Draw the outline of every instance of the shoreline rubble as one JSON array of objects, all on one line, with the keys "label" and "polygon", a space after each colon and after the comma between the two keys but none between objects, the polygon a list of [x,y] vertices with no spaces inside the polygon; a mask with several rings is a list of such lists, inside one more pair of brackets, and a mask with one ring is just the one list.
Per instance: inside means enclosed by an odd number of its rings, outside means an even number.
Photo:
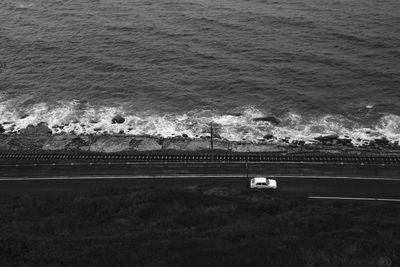
[{"label": "shoreline rubble", "polygon": [[[155,153],[160,152],[188,152],[193,153],[200,152],[202,153],[211,151],[211,141],[209,136],[201,136],[197,138],[190,138],[186,135],[167,138],[152,136],[135,136],[123,134],[106,134],[78,135],[74,133],[68,133],[52,134],[52,130],[43,122],[35,126],[29,125],[18,133],[10,133],[0,132],[0,153],[56,153],[85,153],[89,152],[98,153],[126,153],[149,152]],[[263,139],[253,143],[249,142],[237,142],[221,139],[220,136],[214,136],[213,145],[214,151],[221,153],[267,153],[290,154],[307,154],[312,153],[362,155],[379,155],[386,154],[391,155],[400,153],[400,147],[397,142],[393,143],[384,138],[374,140],[363,146],[355,146],[350,138],[343,138],[336,135],[329,135],[316,137],[313,143],[307,143],[301,140],[277,139],[268,133]]]}]

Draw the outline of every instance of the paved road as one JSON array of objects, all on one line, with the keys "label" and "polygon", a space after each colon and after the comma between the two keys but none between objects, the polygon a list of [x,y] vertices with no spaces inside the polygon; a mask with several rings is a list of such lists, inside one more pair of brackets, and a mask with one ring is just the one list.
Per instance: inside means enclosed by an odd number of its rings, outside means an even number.
[{"label": "paved road", "polygon": [[247,171],[250,177],[257,175],[269,175],[275,177],[278,182],[278,189],[274,191],[266,191],[270,194],[282,196],[307,197],[343,197],[377,199],[400,199],[400,168],[393,166],[345,164],[299,163],[255,163],[247,164],[247,169],[245,163],[192,163],[188,164],[168,163],[151,163],[109,162],[95,163],[82,162],[76,163],[54,163],[33,164],[26,162],[16,164],[0,165],[0,191],[3,195],[9,194],[52,192],[56,193],[92,190],[96,188],[115,187],[120,187],[124,188],[146,186],[184,186],[203,185],[230,186],[248,188]]},{"label": "paved road", "polygon": [[[190,175],[178,176],[99,176],[45,177],[6,179],[0,179],[0,191],[2,194],[28,192],[53,192],[84,191],[96,188],[112,187],[123,188],[146,186],[169,187],[203,185],[227,186],[248,188],[248,180],[246,176],[232,175]],[[290,176],[275,177],[278,183],[278,189],[265,191],[270,194],[282,196],[305,197],[342,197],[367,198],[400,199],[400,179],[382,178],[344,177]]]}]

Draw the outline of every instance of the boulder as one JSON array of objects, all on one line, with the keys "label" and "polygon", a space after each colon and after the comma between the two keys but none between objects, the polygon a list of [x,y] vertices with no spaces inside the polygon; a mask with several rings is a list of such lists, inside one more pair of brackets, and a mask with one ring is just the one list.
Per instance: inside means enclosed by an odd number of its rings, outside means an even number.
[{"label": "boulder", "polygon": [[48,127],[47,123],[42,122],[35,126],[33,125],[28,125],[26,128],[21,130],[21,134],[26,135],[48,135],[52,134],[52,130],[49,128]]},{"label": "boulder", "polygon": [[254,118],[253,121],[258,122],[258,121],[262,121],[269,122],[273,124],[279,124],[280,122],[281,121],[276,118],[272,116],[267,116],[265,117]]},{"label": "boulder", "polygon": [[101,152],[110,153],[127,151],[131,150],[130,142],[132,138],[123,136],[119,136],[101,135],[96,138],[90,146],[89,150],[93,152]]},{"label": "boulder", "polygon": [[155,151],[160,150],[162,149],[162,145],[160,141],[155,138],[147,137],[141,137],[139,138],[135,138],[135,144],[137,145],[132,146],[132,142],[133,140],[131,142],[131,149],[138,151]]},{"label": "boulder", "polygon": [[12,150],[21,152],[24,151],[34,152],[41,151],[43,146],[47,140],[52,135],[33,135],[11,134],[4,134],[5,140],[0,140],[1,144],[2,143],[0,147],[1,147],[6,150]]},{"label": "boulder", "polygon": [[228,115],[232,116],[239,117],[243,115],[242,113],[228,113]]},{"label": "boulder", "polygon": [[112,124],[121,124],[125,122],[125,118],[121,117],[123,116],[117,115],[116,116],[112,118]]},{"label": "boulder", "polygon": [[213,139],[222,139],[222,137],[217,133],[213,133]]},{"label": "boulder", "polygon": [[342,138],[344,139],[339,138],[338,140],[337,138],[337,143],[340,144],[341,144],[345,146],[351,146],[352,144],[352,140],[350,139]]},{"label": "boulder", "polygon": [[71,135],[57,135],[52,138],[49,138],[46,142],[42,147],[43,150],[52,150],[50,151],[57,150],[62,150],[66,149],[66,147],[72,140],[73,136]]},{"label": "boulder", "polygon": [[206,140],[192,140],[188,142],[186,148],[183,148],[183,150],[191,151],[206,150],[207,150],[211,149],[211,145],[210,141]]},{"label": "boulder", "polygon": [[337,142],[337,139],[340,137],[336,134],[331,134],[333,135],[329,135],[316,137],[314,139],[322,143],[327,144],[333,144],[333,141]]},{"label": "boulder", "polygon": [[262,137],[267,140],[269,139],[272,139],[273,137],[273,135],[271,134],[267,134]]},{"label": "boulder", "polygon": [[230,144],[230,142],[222,140],[215,140],[213,144],[214,150],[220,150],[227,151],[231,149]]},{"label": "boulder", "polygon": [[377,145],[382,147],[387,146],[388,146],[390,142],[389,141],[386,137],[383,137],[379,139],[374,139],[375,144],[377,144]]},{"label": "boulder", "polygon": [[59,150],[65,150],[78,149],[84,146],[88,145],[87,139],[86,141],[84,137],[78,137],[74,135],[64,134],[60,135],[55,135],[45,141],[47,142],[43,145],[42,149],[45,150],[52,150],[50,151]]}]

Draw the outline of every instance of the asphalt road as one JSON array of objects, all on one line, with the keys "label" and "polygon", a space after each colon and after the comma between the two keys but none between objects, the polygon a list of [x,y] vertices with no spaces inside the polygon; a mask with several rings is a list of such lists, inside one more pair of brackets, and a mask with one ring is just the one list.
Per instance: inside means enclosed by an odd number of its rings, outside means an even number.
[{"label": "asphalt road", "polygon": [[122,161],[120,162],[69,162],[65,163],[55,162],[38,163],[24,162],[19,162],[15,164],[0,164],[0,191],[2,195],[32,193],[53,193],[86,191],[113,187],[118,188],[145,187],[149,186],[162,187],[215,186],[223,186],[249,188],[249,178],[259,175],[274,177],[278,183],[278,190],[265,190],[269,194],[278,196],[301,197],[356,198],[400,200],[400,166],[383,166],[379,164],[362,165],[354,164],[304,163],[244,163],[212,163],[208,162],[192,163],[135,163]]}]

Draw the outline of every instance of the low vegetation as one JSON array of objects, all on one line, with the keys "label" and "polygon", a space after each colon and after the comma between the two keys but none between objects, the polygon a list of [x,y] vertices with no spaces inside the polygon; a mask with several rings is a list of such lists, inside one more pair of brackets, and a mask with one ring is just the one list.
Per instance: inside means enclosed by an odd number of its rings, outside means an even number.
[{"label": "low vegetation", "polygon": [[88,193],[53,195],[29,195],[0,198],[0,266],[215,266],[364,266],[400,266],[400,205],[395,203],[329,201],[273,198],[264,192],[207,186],[183,188],[139,188],[135,189],[105,188]]}]

